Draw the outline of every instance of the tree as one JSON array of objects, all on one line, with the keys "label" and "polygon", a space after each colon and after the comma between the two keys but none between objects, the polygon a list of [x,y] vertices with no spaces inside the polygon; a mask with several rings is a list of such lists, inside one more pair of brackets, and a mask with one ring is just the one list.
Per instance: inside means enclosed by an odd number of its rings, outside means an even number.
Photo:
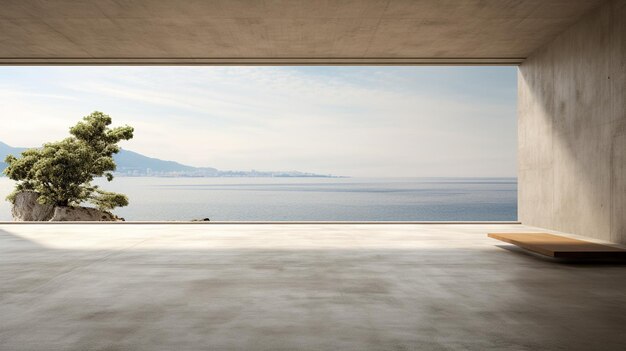
[{"label": "tree", "polygon": [[9,201],[14,202],[15,195],[22,191],[34,191],[39,194],[38,203],[58,206],[78,206],[84,202],[90,202],[102,210],[110,210],[114,208],[128,205],[128,198],[124,195],[101,190],[95,185],[90,184],[94,178],[104,176],[109,182],[114,178],[112,173],[116,168],[113,155],[120,151],[117,142],[132,139],[134,129],[129,126],[110,128],[112,122],[111,117],[101,112],[96,111],[85,117],[69,130],[71,136],[60,141],[44,144],[42,148],[35,148],[24,151],[20,157],[9,155],[5,161],[8,165],[4,172],[11,179],[17,181],[15,191],[8,197]]}]

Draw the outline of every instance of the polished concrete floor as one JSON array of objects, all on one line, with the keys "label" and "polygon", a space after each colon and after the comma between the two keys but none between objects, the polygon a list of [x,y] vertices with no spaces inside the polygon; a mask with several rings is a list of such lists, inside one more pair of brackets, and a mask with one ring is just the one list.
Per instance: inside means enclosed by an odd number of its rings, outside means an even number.
[{"label": "polished concrete floor", "polygon": [[0,350],[381,350],[626,350],[626,264],[618,262],[586,263],[552,261],[531,255],[486,237],[486,232],[538,231],[517,225],[218,225],[0,225]]}]

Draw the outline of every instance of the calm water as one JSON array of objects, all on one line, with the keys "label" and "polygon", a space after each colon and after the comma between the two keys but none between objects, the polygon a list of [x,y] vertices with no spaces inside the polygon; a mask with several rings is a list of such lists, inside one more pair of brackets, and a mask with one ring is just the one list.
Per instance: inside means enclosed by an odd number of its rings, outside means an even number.
[{"label": "calm water", "polygon": [[[208,217],[212,220],[223,220],[227,221],[248,220],[286,221],[293,220],[372,221],[432,221],[517,220],[517,182],[515,178],[340,178],[160,178],[126,178],[118,177],[112,183],[104,184],[104,189],[128,194],[130,201],[130,206],[113,211],[127,220],[188,220]],[[11,191],[12,183],[8,178],[0,178],[0,194],[3,198]],[[10,220],[10,203],[0,200],[0,220]]]}]

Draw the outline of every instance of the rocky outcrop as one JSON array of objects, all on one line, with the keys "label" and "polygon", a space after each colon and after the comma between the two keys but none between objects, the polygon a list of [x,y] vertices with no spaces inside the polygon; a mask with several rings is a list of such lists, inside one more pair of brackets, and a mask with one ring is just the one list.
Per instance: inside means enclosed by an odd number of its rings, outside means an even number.
[{"label": "rocky outcrop", "polygon": [[39,204],[37,201],[39,194],[33,191],[23,191],[16,194],[12,210],[12,214],[14,221],[47,221],[51,219],[55,210],[54,206]]},{"label": "rocky outcrop", "polygon": [[39,204],[37,201],[39,194],[33,191],[23,191],[16,194],[12,209],[13,221],[123,221],[124,219],[116,216],[109,212],[87,207],[65,207]]},{"label": "rocky outcrop", "polygon": [[120,221],[124,219],[119,218],[111,213],[106,211],[102,211],[94,208],[82,207],[61,207],[59,206],[54,208],[54,213],[50,221]]}]

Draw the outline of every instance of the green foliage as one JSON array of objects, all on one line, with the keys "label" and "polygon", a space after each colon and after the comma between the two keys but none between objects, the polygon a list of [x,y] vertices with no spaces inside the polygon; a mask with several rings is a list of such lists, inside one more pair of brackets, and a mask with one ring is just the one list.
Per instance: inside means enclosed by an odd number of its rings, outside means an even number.
[{"label": "green foliage", "polygon": [[95,195],[90,196],[89,201],[95,205],[99,209],[104,211],[107,210],[111,210],[116,207],[122,207],[128,205],[128,199],[126,195],[111,192],[103,191],[96,188]]},{"label": "green foliage", "polygon": [[110,128],[111,118],[101,112],[93,112],[70,129],[71,136],[60,141],[44,144],[42,148],[30,149],[23,152],[20,158],[9,155],[5,161],[8,165],[4,172],[11,179],[17,181],[15,192],[6,199],[13,202],[16,192],[31,190],[40,194],[38,201],[43,204],[47,204],[59,206],[77,206],[86,201],[92,203],[101,209],[108,210],[129,204],[125,195],[102,191],[96,186],[91,185],[91,181],[96,177],[104,177],[110,182],[113,178],[112,172],[117,168],[112,156],[120,151],[117,143],[123,140],[130,140],[133,136],[133,128],[129,126]]}]

